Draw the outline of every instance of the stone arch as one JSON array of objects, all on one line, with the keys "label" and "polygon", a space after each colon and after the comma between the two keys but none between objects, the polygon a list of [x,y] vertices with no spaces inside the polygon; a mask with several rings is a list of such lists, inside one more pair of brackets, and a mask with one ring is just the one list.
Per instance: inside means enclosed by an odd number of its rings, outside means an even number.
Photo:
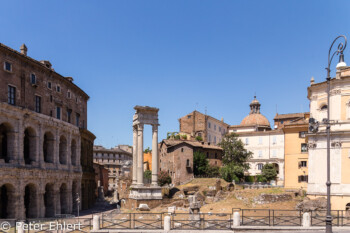
[{"label": "stone arch", "polygon": [[6,164],[7,163],[11,160],[9,159],[13,159],[13,150],[15,141],[15,137],[13,127],[8,123],[3,123],[1,124],[0,125],[0,159],[4,159]]},{"label": "stone arch", "polygon": [[47,183],[45,187],[44,201],[45,209],[45,217],[54,217],[55,215],[55,201],[54,197],[55,193],[54,188],[54,184],[52,183]]},{"label": "stone arch", "polygon": [[67,140],[63,135],[60,137],[59,146],[59,160],[60,164],[67,164]]},{"label": "stone arch", "polygon": [[36,152],[36,133],[34,129],[30,127],[29,127],[25,129],[24,134],[23,149],[23,153],[25,164],[31,164],[31,161],[35,161],[36,159],[35,157],[37,153]]},{"label": "stone arch", "polygon": [[46,132],[44,135],[43,149],[44,161],[48,163],[53,163],[54,161],[54,140],[55,142],[54,135],[50,132]]},{"label": "stone arch", "polygon": [[279,166],[277,163],[272,163],[272,164],[275,169],[277,173],[278,176],[279,174],[279,169],[280,171]]},{"label": "stone arch", "polygon": [[77,165],[77,145],[76,140],[72,139],[71,144],[71,164],[73,165]]},{"label": "stone arch", "polygon": [[62,185],[60,187],[60,198],[61,214],[67,214],[68,212],[68,192],[66,183],[62,183]]},{"label": "stone arch", "polygon": [[11,184],[3,184],[0,188],[0,218],[2,219],[11,218],[15,218],[15,210],[16,212],[15,201],[16,201],[14,196],[15,192],[15,189],[13,185]]},{"label": "stone arch", "polygon": [[34,184],[30,183],[25,186],[24,199],[25,214],[26,218],[36,218],[38,214],[39,209],[38,208],[37,187]]},{"label": "stone arch", "polygon": [[75,179],[72,183],[72,197],[73,207],[73,211],[74,213],[77,212],[78,206],[77,198],[79,197],[79,190],[78,183]]}]

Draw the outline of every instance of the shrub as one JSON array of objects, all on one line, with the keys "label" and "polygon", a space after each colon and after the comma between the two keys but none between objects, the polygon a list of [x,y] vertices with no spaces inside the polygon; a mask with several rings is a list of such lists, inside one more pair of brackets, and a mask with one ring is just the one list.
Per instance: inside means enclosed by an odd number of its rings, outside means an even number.
[{"label": "shrub", "polygon": [[198,141],[203,141],[203,138],[200,136],[196,136],[195,140],[196,139]]},{"label": "shrub", "polygon": [[187,135],[181,135],[181,137],[183,140],[187,140]]},{"label": "shrub", "polygon": [[246,182],[253,183],[255,181],[254,176],[246,176],[244,177],[245,181]]},{"label": "shrub", "polygon": [[144,178],[147,179],[151,179],[152,175],[152,174],[151,170],[148,170],[144,171]]},{"label": "shrub", "polygon": [[170,176],[167,172],[163,171],[160,171],[158,175],[158,185],[160,186],[164,186],[166,184],[171,184],[172,182],[172,180]]},{"label": "shrub", "polygon": [[207,168],[207,172],[206,172],[208,177],[220,177],[220,167],[216,166],[210,166],[210,164]]},{"label": "shrub", "polygon": [[178,133],[174,138],[178,140],[180,139],[180,135]]},{"label": "shrub", "polygon": [[228,182],[232,182],[234,179],[237,183],[238,182],[244,177],[244,168],[240,166],[238,166],[232,163],[229,164],[222,167],[221,166],[220,172],[221,176],[224,180]]}]

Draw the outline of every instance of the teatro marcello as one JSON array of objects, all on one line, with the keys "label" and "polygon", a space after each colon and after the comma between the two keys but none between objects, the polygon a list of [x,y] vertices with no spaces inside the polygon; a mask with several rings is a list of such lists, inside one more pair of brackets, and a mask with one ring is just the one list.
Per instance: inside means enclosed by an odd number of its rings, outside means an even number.
[{"label": "teatro marcello", "polygon": [[18,219],[52,217],[62,214],[74,214],[78,206],[78,197],[80,201],[80,209],[86,209],[92,206],[95,200],[95,187],[93,164],[93,143],[95,136],[87,130],[87,103],[89,96],[74,83],[72,77],[64,77],[56,72],[49,61],[37,61],[27,55],[27,47],[23,44],[20,48],[20,52],[10,48],[0,43],[0,174],[0,218],[14,218]]}]

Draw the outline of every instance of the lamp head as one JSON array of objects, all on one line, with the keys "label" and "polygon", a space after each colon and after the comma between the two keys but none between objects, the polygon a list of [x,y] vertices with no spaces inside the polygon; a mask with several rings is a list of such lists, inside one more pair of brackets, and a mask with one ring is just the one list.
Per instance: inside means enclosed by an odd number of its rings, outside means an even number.
[{"label": "lamp head", "polygon": [[344,67],[346,67],[346,63],[344,61],[344,56],[343,52],[341,52],[339,58],[339,62],[336,67],[338,69]]}]

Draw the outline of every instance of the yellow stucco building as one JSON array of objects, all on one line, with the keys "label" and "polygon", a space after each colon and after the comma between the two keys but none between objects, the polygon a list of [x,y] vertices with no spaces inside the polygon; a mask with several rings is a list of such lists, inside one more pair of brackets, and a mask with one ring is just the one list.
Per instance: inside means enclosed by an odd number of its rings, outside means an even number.
[{"label": "yellow stucco building", "polygon": [[285,140],[285,188],[298,189],[302,189],[306,191],[307,187],[308,177],[308,152],[307,139],[306,135],[308,130],[309,113],[296,113],[294,114],[288,114],[278,115],[279,119],[285,119],[286,122],[283,124],[282,128],[284,132]]}]

